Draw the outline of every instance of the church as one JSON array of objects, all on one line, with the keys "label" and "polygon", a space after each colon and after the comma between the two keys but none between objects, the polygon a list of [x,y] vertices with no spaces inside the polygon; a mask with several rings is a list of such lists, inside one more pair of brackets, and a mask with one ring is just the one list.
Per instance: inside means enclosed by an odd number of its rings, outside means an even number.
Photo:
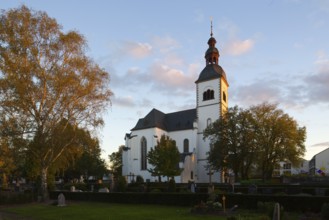
[{"label": "church", "polygon": [[207,126],[221,117],[228,107],[228,81],[224,70],[218,63],[220,55],[216,45],[216,40],[213,36],[212,29],[208,43],[208,48],[205,53],[205,67],[200,73],[198,78],[195,82],[196,90],[196,108],[176,112],[164,113],[156,109],[152,109],[144,118],[140,118],[130,132],[125,135],[125,146],[122,155],[122,160],[123,164],[122,171],[122,175],[127,177],[128,183],[132,181],[136,175],[142,176],[144,180],[153,182],[157,180],[148,170],[151,166],[147,160],[147,155],[150,149],[157,145],[157,141],[163,135],[168,136],[175,141],[180,153],[180,161],[179,166],[182,170],[181,175],[175,177],[175,183],[186,183],[190,181],[197,183],[209,183],[222,182],[223,176],[218,172],[214,172],[210,170],[207,160],[207,153],[210,149],[210,141],[203,139],[203,131]]}]

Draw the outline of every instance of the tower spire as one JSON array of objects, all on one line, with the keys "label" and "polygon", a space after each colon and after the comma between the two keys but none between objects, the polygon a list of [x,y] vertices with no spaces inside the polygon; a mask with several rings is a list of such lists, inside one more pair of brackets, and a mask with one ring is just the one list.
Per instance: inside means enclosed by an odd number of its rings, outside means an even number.
[{"label": "tower spire", "polygon": [[208,41],[209,48],[208,49],[206,52],[205,57],[206,61],[206,65],[214,64],[218,64],[219,53],[218,50],[215,45],[216,44],[216,40],[213,36],[213,28],[212,17],[210,17],[211,21],[211,26],[210,39]]},{"label": "tower spire", "polygon": [[213,27],[212,23],[213,19],[211,15],[210,19],[211,23],[211,34],[210,34],[212,38],[213,34]]}]

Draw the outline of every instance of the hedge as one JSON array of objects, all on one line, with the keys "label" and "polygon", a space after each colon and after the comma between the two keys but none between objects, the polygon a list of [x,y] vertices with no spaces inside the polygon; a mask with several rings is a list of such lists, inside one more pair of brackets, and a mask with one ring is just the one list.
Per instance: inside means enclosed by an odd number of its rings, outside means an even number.
[{"label": "hedge", "polygon": [[[154,204],[174,206],[194,206],[202,201],[207,202],[209,195],[206,193],[135,193],[103,193],[81,192],[54,191],[50,193],[50,198],[56,200],[59,194],[62,192],[67,200],[90,201],[116,203],[139,204]],[[286,195],[262,195],[258,194],[254,195],[248,194],[233,194],[229,193],[225,195],[226,207],[230,208],[237,204],[239,208],[252,209],[257,209],[257,202],[277,202],[281,204],[286,211],[306,211],[319,212],[323,204],[329,202],[329,196]],[[217,194],[217,200],[221,202],[223,194]]]}]

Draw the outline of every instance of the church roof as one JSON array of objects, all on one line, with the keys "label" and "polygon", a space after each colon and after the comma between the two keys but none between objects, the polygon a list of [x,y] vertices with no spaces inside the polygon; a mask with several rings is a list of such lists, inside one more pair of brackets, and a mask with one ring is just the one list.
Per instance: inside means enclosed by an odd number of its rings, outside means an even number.
[{"label": "church roof", "polygon": [[140,130],[150,128],[159,128],[166,131],[174,131],[192,129],[193,127],[193,123],[196,119],[196,109],[193,109],[176,112],[166,114],[156,109],[152,109],[144,118],[139,119],[136,125],[132,130]]},{"label": "church roof", "polygon": [[197,83],[222,77],[227,81],[226,77],[226,73],[225,72],[221,66],[217,64],[208,64],[210,65],[206,65],[204,69],[201,72],[197,81],[195,82]]}]

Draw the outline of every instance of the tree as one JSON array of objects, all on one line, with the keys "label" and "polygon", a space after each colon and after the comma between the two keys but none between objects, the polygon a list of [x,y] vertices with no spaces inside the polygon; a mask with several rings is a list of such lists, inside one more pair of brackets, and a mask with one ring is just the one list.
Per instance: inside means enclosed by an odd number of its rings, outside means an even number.
[{"label": "tree", "polygon": [[114,152],[110,155],[109,156],[110,164],[111,162],[110,169],[111,169],[113,174],[116,178],[122,175],[122,165],[123,167],[122,158],[122,153],[125,146],[123,145],[119,146],[119,147],[117,152]]},{"label": "tree", "polygon": [[299,127],[296,121],[272,104],[264,103],[257,106],[253,106],[246,110],[241,109],[237,107],[229,108],[227,112],[219,119],[207,128],[204,132],[204,138],[209,138],[211,146],[208,157],[209,162],[214,168],[219,169],[228,168],[232,169],[236,176],[240,176],[244,179],[249,177],[250,170],[253,165],[261,171],[263,180],[269,179],[272,175],[274,167],[278,162],[287,160],[296,165],[304,154],[305,150],[304,142],[305,142],[306,131],[305,127]]},{"label": "tree", "polygon": [[261,171],[263,180],[266,180],[271,178],[275,165],[281,161],[289,160],[293,165],[297,165],[300,161],[305,152],[305,147],[304,143],[306,138],[306,127],[299,127],[297,122],[282,110],[277,108],[277,105],[265,103],[259,105],[251,107],[250,110],[252,114],[254,130],[255,130],[255,143],[258,148],[257,164]]},{"label": "tree", "polygon": [[175,141],[171,139],[167,136],[162,134],[161,139],[157,141],[157,145],[153,148],[151,148],[147,155],[148,162],[154,167],[150,169],[147,170],[154,176],[158,176],[160,178],[162,176],[172,177],[180,175],[181,171],[178,166],[180,159],[180,154]]},{"label": "tree", "polygon": [[11,171],[15,169],[15,164],[13,158],[12,151],[9,146],[6,140],[2,139],[0,139],[0,179],[2,184],[2,188],[7,188],[8,184],[8,175]]},{"label": "tree", "polygon": [[[31,10],[24,5],[19,8],[1,12],[0,21],[0,112],[1,124],[8,124],[6,136],[18,136],[23,137],[30,142],[27,146],[27,150],[31,155],[40,168],[42,194],[43,198],[47,199],[47,176],[49,167],[74,143],[78,128],[89,130],[103,125],[101,114],[110,103],[111,92],[109,88],[109,74],[102,69],[84,54],[86,43],[82,35],[74,31],[63,33],[59,24],[45,13]],[[70,135],[65,134],[70,130]]]},{"label": "tree", "polygon": [[61,169],[66,177],[71,179],[74,178],[80,178],[80,176],[84,176],[86,179],[90,176],[94,176],[98,178],[102,178],[107,171],[105,160],[101,158],[101,150],[98,138],[91,136],[90,132],[80,129],[76,133],[76,141],[75,145],[72,145],[70,150],[68,150],[56,161],[55,166],[55,172],[59,174]]},{"label": "tree", "polygon": [[208,156],[208,160],[211,167],[217,170],[230,168],[234,173],[236,177],[241,176],[242,179],[247,179],[249,175],[249,171],[255,155],[255,151],[253,143],[253,131],[251,128],[251,123],[249,111],[236,107],[231,108],[219,119],[207,127],[204,132],[204,139],[209,138],[211,147]]}]

